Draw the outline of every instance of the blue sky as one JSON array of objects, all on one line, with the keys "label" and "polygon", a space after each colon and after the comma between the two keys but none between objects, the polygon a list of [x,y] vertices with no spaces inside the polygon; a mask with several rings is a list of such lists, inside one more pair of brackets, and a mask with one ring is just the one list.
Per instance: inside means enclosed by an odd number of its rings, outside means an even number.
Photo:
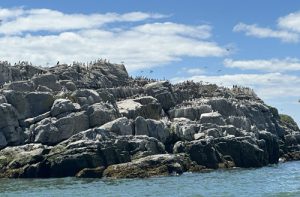
[{"label": "blue sky", "polygon": [[105,1],[87,0],[83,1],[73,0],[60,1],[56,0],[1,0],[0,5],[0,59],[12,62],[24,59],[43,66],[53,64],[58,60],[69,63],[74,60],[87,61],[102,57],[117,63],[124,61],[131,75],[144,75],[155,78],[168,79],[175,83],[184,80],[207,81],[226,86],[237,84],[252,87],[265,102],[278,108],[280,112],[292,115],[299,124],[300,115],[298,99],[300,98],[300,59],[299,55],[300,47],[300,2],[292,1],[273,1],[269,0],[261,1],[223,1],[209,0],[205,1],[189,0],[182,1],[164,0],[125,0]]}]

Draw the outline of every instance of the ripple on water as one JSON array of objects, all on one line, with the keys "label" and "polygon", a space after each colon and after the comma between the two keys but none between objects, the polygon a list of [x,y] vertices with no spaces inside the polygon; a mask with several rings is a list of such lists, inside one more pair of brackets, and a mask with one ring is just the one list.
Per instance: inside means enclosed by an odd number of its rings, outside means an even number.
[{"label": "ripple on water", "polygon": [[290,162],[257,169],[243,169],[219,170],[206,173],[186,173],[181,176],[157,177],[146,179],[130,179],[110,180],[65,178],[55,179],[0,179],[0,196],[73,196],[71,197],[80,196],[88,197],[91,196],[131,196],[180,196],[191,197],[214,196],[280,196],[300,196],[300,161],[296,162]]}]

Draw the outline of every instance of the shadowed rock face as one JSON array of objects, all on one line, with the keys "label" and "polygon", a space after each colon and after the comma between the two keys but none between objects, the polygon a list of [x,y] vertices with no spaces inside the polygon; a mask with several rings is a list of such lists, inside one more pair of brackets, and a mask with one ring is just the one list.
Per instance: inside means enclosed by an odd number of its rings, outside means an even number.
[{"label": "shadowed rock face", "polygon": [[259,167],[278,162],[280,156],[286,160],[300,159],[300,132],[298,127],[290,117],[279,115],[277,110],[263,103],[251,89],[236,86],[231,89],[209,84],[186,82],[178,84],[171,84],[166,81],[157,81],[141,77],[133,79],[129,77],[124,66],[100,60],[86,65],[78,63],[71,65],[59,65],[49,68],[39,68],[23,62],[11,67],[7,62],[0,62],[0,176],[25,178],[34,177],[63,177],[67,176],[124,178],[145,177],[174,174],[180,174],[186,171],[200,171],[211,169],[236,167]]}]

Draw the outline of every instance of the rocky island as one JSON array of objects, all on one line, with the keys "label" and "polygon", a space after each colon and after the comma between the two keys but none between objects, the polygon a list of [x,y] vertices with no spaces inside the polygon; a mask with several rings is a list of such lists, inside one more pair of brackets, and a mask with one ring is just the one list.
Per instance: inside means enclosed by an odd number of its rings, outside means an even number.
[{"label": "rocky island", "polygon": [[0,178],[41,178],[74,176],[99,178],[104,177],[121,178],[147,177],[160,175],[179,174],[187,171],[198,172],[221,168],[244,167],[259,167],[278,163],[280,159],[285,161],[300,159],[300,131],[293,119],[286,115],[279,115],[277,109],[265,104],[250,88],[235,86],[231,88],[222,87],[212,84],[197,83],[190,81],[176,84],[139,77],[130,78],[123,64],[113,64],[100,60],[86,64],[75,62],[71,65],[59,64],[53,67],[37,67],[23,61],[11,66],[8,62],[0,62]]}]

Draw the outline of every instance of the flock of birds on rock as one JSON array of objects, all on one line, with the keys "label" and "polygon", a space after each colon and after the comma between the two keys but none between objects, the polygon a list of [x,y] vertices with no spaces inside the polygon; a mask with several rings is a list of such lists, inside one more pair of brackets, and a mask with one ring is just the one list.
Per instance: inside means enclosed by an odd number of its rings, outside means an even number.
[{"label": "flock of birds on rock", "polygon": [[[101,58],[99,59],[95,60],[97,61],[87,63],[87,65],[92,65],[98,63],[104,64],[109,63],[110,63],[109,60]],[[154,72],[154,70],[144,71],[146,70],[140,70],[141,76],[137,76],[137,78],[141,78],[148,79],[148,77],[142,75],[147,73],[149,74],[153,74]],[[32,64],[31,62],[23,61],[19,61],[19,62],[14,64],[14,66],[20,65],[21,66],[29,65],[32,66]],[[7,61],[0,61],[0,64],[5,64],[11,66],[11,64]],[[222,72],[222,69],[219,69],[215,71],[218,73]],[[56,65],[60,65],[60,61],[57,61]],[[11,81],[7,82],[5,82],[4,85],[8,84],[6,83],[11,83]],[[75,64],[79,62],[73,62],[73,65],[77,65]],[[205,66],[202,68],[206,69],[209,67]],[[206,85],[210,84],[209,82],[205,82]],[[124,61],[122,61],[121,64],[124,65]],[[233,86],[233,89],[236,89],[234,88],[238,86]],[[300,99],[298,99],[298,103],[300,103]],[[2,21],[0,18],[0,25]],[[266,79],[269,81],[271,81],[271,79]],[[47,67],[49,64],[50,63],[47,63]],[[153,81],[159,81],[157,80],[159,79],[155,80]],[[166,78],[162,79],[165,80],[166,80]],[[223,85],[222,82],[221,85]],[[83,64],[84,66],[84,63]]]}]

